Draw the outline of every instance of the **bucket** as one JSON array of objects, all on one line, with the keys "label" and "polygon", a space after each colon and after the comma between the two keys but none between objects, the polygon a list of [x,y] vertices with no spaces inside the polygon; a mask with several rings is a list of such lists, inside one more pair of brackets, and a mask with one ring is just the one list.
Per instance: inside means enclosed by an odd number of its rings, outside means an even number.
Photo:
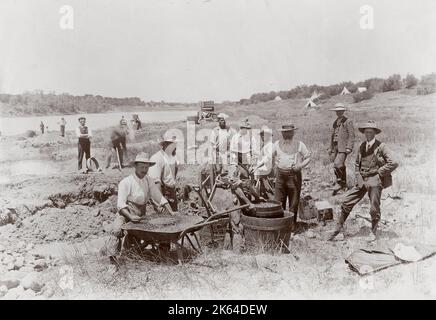
[{"label": "bucket", "polygon": [[280,218],[263,218],[253,217],[242,214],[241,218],[241,222],[243,225],[243,230],[246,246],[260,246],[266,249],[277,249],[283,246],[283,244],[288,245],[293,223],[293,216],[288,212],[286,212],[285,216]]},{"label": "bucket", "polygon": [[254,204],[255,210],[254,209],[252,213],[246,213],[249,215],[254,217],[263,218],[280,218],[284,216],[284,212],[283,211],[281,202],[273,200],[271,200],[262,203]]},{"label": "bucket", "polygon": [[315,201],[310,195],[306,195],[306,196],[300,199],[298,211],[299,218],[303,220],[308,220],[313,219],[318,217],[318,213],[317,209],[315,205]]}]

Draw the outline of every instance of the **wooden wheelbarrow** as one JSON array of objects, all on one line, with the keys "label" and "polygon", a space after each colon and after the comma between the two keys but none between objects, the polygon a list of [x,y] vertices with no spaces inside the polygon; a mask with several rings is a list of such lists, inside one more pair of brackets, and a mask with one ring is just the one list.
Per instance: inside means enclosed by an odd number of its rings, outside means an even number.
[{"label": "wooden wheelbarrow", "polygon": [[[147,216],[138,223],[128,222],[121,227],[124,232],[129,236],[131,236],[147,245],[151,244],[154,247],[159,247],[160,244],[174,244],[177,249],[178,262],[181,264],[183,261],[183,250],[186,240],[197,253],[202,253],[201,245],[196,232],[207,226],[211,227],[216,224],[222,224],[230,222],[229,213],[235,211],[246,208],[249,205],[243,205],[226,210],[215,214],[205,219],[200,216],[194,216],[180,215],[174,216],[162,214],[158,214]],[[196,243],[194,246],[194,240]]]}]

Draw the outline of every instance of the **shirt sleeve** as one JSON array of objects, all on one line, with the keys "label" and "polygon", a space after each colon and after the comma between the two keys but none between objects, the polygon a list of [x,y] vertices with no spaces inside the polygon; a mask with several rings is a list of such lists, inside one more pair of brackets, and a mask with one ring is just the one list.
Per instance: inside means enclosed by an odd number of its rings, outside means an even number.
[{"label": "shirt sleeve", "polygon": [[88,137],[92,137],[92,131],[89,127],[88,130]]},{"label": "shirt sleeve", "polygon": [[75,131],[76,132],[76,136],[79,138],[81,134],[80,129],[77,127]]},{"label": "shirt sleeve", "polygon": [[303,158],[303,160],[307,160],[306,159],[311,157],[311,153],[310,152],[307,148],[305,144],[302,142],[300,142],[300,150],[299,150]]},{"label": "shirt sleeve", "polygon": [[151,180],[149,184],[150,192],[150,196],[151,200],[156,203],[160,205],[160,206],[164,205],[169,202],[168,201],[162,194],[158,187],[154,182],[154,178],[153,180],[150,176],[150,180]]},{"label": "shirt sleeve", "polygon": [[161,181],[162,164],[160,160],[157,156],[157,153],[150,158],[150,161],[155,162],[155,164],[149,168],[148,174],[151,179],[155,182],[153,183],[160,183]]},{"label": "shirt sleeve", "polygon": [[129,192],[129,188],[128,184],[126,180],[122,180],[119,184],[118,191],[118,195],[117,204],[118,210],[120,210],[127,207],[128,206],[127,203]]}]

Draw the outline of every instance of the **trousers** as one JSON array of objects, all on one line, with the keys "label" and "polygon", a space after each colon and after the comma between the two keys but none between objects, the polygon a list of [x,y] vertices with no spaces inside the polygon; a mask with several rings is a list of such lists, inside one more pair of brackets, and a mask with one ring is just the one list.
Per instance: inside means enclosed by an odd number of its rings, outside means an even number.
[{"label": "trousers", "polygon": [[87,161],[91,156],[90,153],[90,140],[88,139],[79,139],[78,144],[78,169],[80,170],[82,169],[82,165],[84,154]]},{"label": "trousers", "polygon": [[296,221],[297,216],[301,190],[302,184],[302,176],[301,172],[294,172],[290,170],[282,170],[277,168],[276,174],[275,191],[275,200],[280,201],[284,210],[286,210],[287,199],[289,202],[289,209],[294,215],[294,221]]},{"label": "trousers", "polygon": [[383,190],[381,179],[378,175],[374,176],[368,177],[363,178],[363,184],[360,186],[356,186],[351,189],[346,195],[341,206],[343,219],[342,224],[346,219],[354,207],[367,193],[370,201],[370,212],[371,219],[374,223],[378,223],[381,217],[380,206],[382,190]]},{"label": "trousers", "polygon": [[347,153],[343,152],[338,152],[337,145],[338,144],[334,144],[333,147],[332,154],[332,158],[334,165],[334,170],[336,178],[337,183],[343,188],[347,187],[346,178],[347,180],[345,161],[347,157]]}]

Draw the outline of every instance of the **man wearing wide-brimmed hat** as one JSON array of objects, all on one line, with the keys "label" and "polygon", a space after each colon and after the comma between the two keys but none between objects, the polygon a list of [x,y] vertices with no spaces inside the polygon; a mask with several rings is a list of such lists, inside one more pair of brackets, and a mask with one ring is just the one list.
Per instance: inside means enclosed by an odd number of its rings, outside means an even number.
[{"label": "man wearing wide-brimmed hat", "polygon": [[281,134],[281,138],[273,144],[272,153],[272,157],[276,156],[276,171],[275,194],[275,199],[281,202],[283,209],[286,209],[287,199],[289,202],[289,211],[294,214],[294,221],[296,223],[302,183],[302,169],[308,165],[311,159],[311,154],[304,143],[294,139],[294,135],[297,129],[299,129],[292,124],[284,125],[278,130]]},{"label": "man wearing wide-brimmed hat", "polygon": [[160,141],[161,150],[152,155],[151,160],[156,163],[150,170],[149,174],[154,180],[160,189],[162,193],[168,200],[172,209],[176,212],[178,207],[176,188],[176,179],[178,168],[178,162],[176,156],[176,152],[177,142],[175,137],[168,137],[164,136]]},{"label": "man wearing wide-brimmed hat", "polygon": [[148,154],[142,152],[137,155],[134,161],[135,172],[125,178],[119,183],[118,190],[118,199],[117,201],[118,213],[113,225],[112,232],[112,237],[107,248],[111,251],[109,253],[113,256],[120,252],[121,247],[128,248],[133,244],[133,239],[126,237],[120,226],[129,221],[138,222],[146,215],[146,205],[149,200],[162,207],[170,214],[174,214],[167,200],[162,194],[156,185],[154,179],[148,175],[149,168],[156,164],[150,159]]},{"label": "man wearing wide-brimmed hat", "polygon": [[78,120],[80,124],[76,129],[76,135],[78,138],[78,170],[82,170],[82,165],[84,154],[87,161],[91,156],[91,142],[90,140],[92,136],[92,132],[90,128],[86,125],[86,118],[83,116],[79,116]]},{"label": "man wearing wide-brimmed hat", "polygon": [[228,171],[227,170],[229,162],[229,150],[230,142],[232,137],[235,132],[226,123],[227,115],[223,113],[219,113],[217,116],[218,120],[218,124],[212,131],[210,136],[211,150],[211,156],[212,162],[215,167],[215,172],[218,174]]},{"label": "man wearing wide-brimmed hat", "polygon": [[332,240],[336,238],[342,232],[344,223],[354,206],[368,193],[370,204],[370,212],[372,224],[372,233],[369,240],[372,241],[377,240],[378,236],[377,229],[381,217],[380,208],[382,189],[392,185],[392,179],[391,174],[398,166],[391,152],[385,143],[379,141],[374,137],[382,131],[374,121],[368,121],[358,128],[365,135],[366,141],[361,144],[358,152],[355,164],[356,181],[354,187],[346,194],[341,206],[341,214],[336,228],[329,240]]},{"label": "man wearing wide-brimmed hat", "polygon": [[334,164],[334,169],[337,185],[332,193],[334,195],[342,191],[346,191],[347,187],[346,179],[347,178],[345,162],[347,155],[351,153],[353,149],[355,136],[353,123],[351,119],[347,118],[344,114],[346,110],[345,106],[341,103],[337,103],[334,108],[330,109],[331,111],[335,111],[337,118],[334,122],[331,137],[330,152],[331,158]]},{"label": "man wearing wide-brimmed hat", "polygon": [[233,135],[230,143],[230,147],[231,157],[230,162],[233,164],[237,164],[250,165],[252,158],[252,145],[251,126],[247,119],[240,123],[239,127],[239,131]]}]

